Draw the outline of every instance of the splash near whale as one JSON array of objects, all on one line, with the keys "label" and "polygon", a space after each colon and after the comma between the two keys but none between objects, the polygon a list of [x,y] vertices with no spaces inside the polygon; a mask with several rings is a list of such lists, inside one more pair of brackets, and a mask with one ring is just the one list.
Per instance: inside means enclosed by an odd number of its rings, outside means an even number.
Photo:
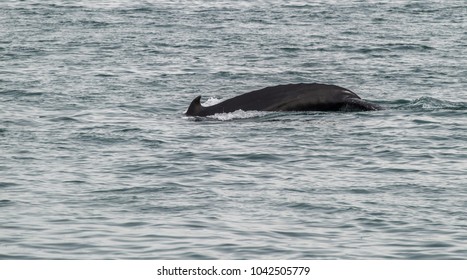
[{"label": "splash near whale", "polygon": [[248,111],[252,110],[259,111],[362,111],[383,110],[381,106],[361,99],[357,94],[345,88],[334,85],[321,84],[315,83],[302,83],[300,84],[291,84],[268,87],[240,95],[211,106],[205,107],[201,105],[201,96],[196,97],[191,103],[185,114],[188,116],[196,116],[203,117],[221,113],[230,113],[239,110]]}]

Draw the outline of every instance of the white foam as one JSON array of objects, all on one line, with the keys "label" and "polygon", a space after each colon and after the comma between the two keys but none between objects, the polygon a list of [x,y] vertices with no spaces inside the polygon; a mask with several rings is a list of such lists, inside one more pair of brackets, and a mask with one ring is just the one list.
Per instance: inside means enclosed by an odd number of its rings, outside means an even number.
[{"label": "white foam", "polygon": [[212,106],[221,102],[222,100],[223,99],[219,99],[214,97],[210,97],[208,100],[201,104],[205,107]]},{"label": "white foam", "polygon": [[263,116],[267,114],[267,112],[261,111],[248,111],[239,110],[229,113],[218,113],[211,116],[209,116],[209,118],[218,120],[223,121],[227,121],[237,119],[245,119],[259,117]]}]

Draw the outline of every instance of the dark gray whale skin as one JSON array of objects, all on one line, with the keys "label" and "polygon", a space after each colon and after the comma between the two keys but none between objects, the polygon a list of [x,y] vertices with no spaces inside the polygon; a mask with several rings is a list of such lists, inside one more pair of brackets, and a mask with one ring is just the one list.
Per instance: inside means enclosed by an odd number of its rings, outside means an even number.
[{"label": "dark gray whale skin", "polygon": [[213,115],[219,113],[228,113],[240,110],[247,111],[251,110],[262,111],[361,111],[382,110],[381,106],[363,100],[353,92],[347,89],[338,86],[332,85],[313,83],[300,83],[274,86],[246,93],[232,98],[208,107],[203,107],[200,102],[201,96],[196,97],[191,103],[186,113],[187,116],[196,116],[203,117]]}]

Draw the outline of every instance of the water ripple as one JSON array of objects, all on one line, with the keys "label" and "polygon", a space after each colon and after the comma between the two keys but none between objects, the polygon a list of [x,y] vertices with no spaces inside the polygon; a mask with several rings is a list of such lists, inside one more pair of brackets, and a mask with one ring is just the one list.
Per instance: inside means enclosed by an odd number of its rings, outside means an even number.
[{"label": "water ripple", "polygon": [[[301,3],[286,1],[193,1],[183,7],[172,1],[136,2],[124,0],[101,3],[53,0],[47,1],[12,1],[0,4],[0,191],[0,238],[2,259],[465,259],[467,235],[465,172],[467,153],[464,134],[467,128],[465,93],[465,6],[458,1],[416,2],[381,1],[377,6],[366,1]],[[377,112],[236,112],[204,118],[190,118],[183,115],[194,96],[202,95],[209,105],[243,93],[273,85],[304,82],[319,82],[341,85],[386,108]]]}]

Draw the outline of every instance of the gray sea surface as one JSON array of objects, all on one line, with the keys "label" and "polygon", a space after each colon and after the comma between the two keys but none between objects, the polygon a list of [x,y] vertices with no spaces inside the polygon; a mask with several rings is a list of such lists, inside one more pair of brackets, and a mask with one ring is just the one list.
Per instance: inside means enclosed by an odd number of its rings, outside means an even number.
[{"label": "gray sea surface", "polygon": [[[217,0],[195,1],[71,1],[61,0],[11,1],[0,1],[0,259],[467,259],[467,3],[463,0],[429,1],[229,1]],[[387,110],[371,112],[237,112],[196,119],[183,115],[191,101],[199,94],[207,104],[272,85],[315,82],[334,84],[350,89],[366,100],[383,105]]]}]

